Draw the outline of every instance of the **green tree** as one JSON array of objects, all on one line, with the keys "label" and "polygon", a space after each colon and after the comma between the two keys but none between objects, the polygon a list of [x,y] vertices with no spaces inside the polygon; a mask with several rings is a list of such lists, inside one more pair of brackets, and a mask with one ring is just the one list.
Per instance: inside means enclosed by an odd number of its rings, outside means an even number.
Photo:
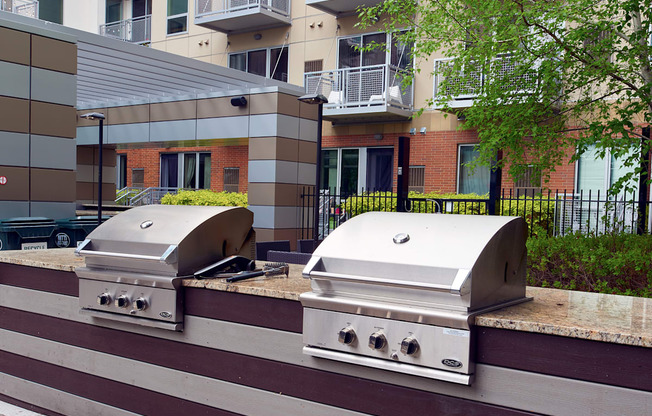
[{"label": "green tree", "polygon": [[[480,138],[478,163],[488,164],[497,150],[503,150],[502,166],[508,166],[511,174],[518,178],[529,164],[540,169],[545,180],[564,160],[568,149],[578,149],[572,161],[593,147],[601,157],[607,152],[624,162],[630,172],[613,187],[618,188],[638,174],[641,137],[640,125],[649,123],[652,110],[652,72],[650,66],[650,35],[651,0],[602,0],[543,0],[387,0],[378,6],[359,10],[360,26],[367,27],[380,24],[387,32],[409,27],[414,29],[401,35],[404,41],[414,42],[415,67],[431,68],[432,56],[451,57],[434,69],[438,84],[438,95],[426,105],[437,105],[449,114],[462,112],[466,120],[462,128],[477,130]],[[472,107],[457,109],[453,98],[464,94],[476,96]]]}]

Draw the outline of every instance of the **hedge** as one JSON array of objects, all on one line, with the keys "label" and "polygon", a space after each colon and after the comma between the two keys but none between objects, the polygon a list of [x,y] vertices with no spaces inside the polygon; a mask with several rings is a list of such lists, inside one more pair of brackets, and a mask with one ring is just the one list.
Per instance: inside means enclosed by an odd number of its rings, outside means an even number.
[{"label": "hedge", "polygon": [[172,205],[190,205],[213,206],[236,206],[247,207],[248,205],[247,193],[216,192],[209,190],[196,190],[194,191],[184,190],[179,192],[176,194],[166,194],[161,200],[161,204]]}]

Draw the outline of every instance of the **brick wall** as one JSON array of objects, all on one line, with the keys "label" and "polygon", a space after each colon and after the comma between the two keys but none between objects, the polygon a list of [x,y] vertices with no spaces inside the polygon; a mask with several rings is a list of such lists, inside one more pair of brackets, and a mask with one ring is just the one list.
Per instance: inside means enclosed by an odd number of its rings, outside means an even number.
[{"label": "brick wall", "polygon": [[228,167],[240,167],[239,186],[239,192],[247,192],[248,186],[247,178],[248,158],[248,146],[239,146],[217,146],[154,148],[132,149],[118,149],[117,154],[127,154],[127,186],[133,186],[131,174],[132,169],[144,169],[144,187],[160,187],[160,154],[165,153],[198,152],[211,152],[211,189],[217,191],[223,191],[223,168]]}]

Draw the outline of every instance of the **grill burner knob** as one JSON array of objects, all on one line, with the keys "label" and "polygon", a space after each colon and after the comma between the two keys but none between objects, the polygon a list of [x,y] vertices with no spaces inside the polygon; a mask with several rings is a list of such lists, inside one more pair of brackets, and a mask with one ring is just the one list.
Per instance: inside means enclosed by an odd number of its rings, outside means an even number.
[{"label": "grill burner knob", "polygon": [[104,294],[100,294],[97,298],[97,303],[102,306],[106,306],[110,305],[111,301],[111,296],[107,293],[102,293]]},{"label": "grill burner knob", "polygon": [[129,298],[125,295],[120,295],[115,301],[115,306],[122,308],[127,308],[129,305]]},{"label": "grill burner knob", "polygon": [[348,345],[352,344],[355,340],[356,336],[355,332],[352,327],[346,327],[342,329],[341,329],[338,336],[338,341],[343,344]]},{"label": "grill burner knob", "polygon": [[377,331],[370,335],[368,344],[370,348],[375,350],[379,350],[385,347],[387,341],[385,336],[381,331]]},{"label": "grill burner knob", "polygon": [[406,355],[414,355],[419,349],[419,344],[416,338],[412,336],[408,336],[402,340],[400,349],[403,354]]},{"label": "grill burner knob", "polygon": [[135,309],[139,311],[143,311],[148,307],[148,303],[146,299],[142,297],[138,297],[134,302],[134,305]]}]

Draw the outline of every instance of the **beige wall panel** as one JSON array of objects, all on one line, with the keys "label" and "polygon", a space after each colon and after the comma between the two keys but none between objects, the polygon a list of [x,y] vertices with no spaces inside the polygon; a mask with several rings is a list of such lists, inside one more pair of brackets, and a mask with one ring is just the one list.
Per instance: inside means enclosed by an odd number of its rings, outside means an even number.
[{"label": "beige wall panel", "polygon": [[254,205],[294,206],[297,206],[301,190],[301,186],[293,184],[258,183],[250,183],[248,186],[249,204]]},{"label": "beige wall panel", "polygon": [[89,146],[77,146],[77,165],[91,165],[96,162],[94,162],[94,152],[93,147]]},{"label": "beige wall panel", "polygon": [[[241,116],[245,116],[249,114],[249,106],[241,107],[233,107],[230,102],[232,97],[221,97],[219,98],[197,100],[197,118],[211,118],[222,117]],[[251,99],[249,95],[244,96],[250,104],[251,103]]]},{"label": "beige wall panel", "polygon": [[82,182],[93,182],[95,177],[94,173],[95,171],[95,166],[91,164],[78,164],[77,166],[76,175],[77,181]]},{"label": "beige wall panel", "polygon": [[[305,41],[310,42],[320,40],[327,40],[328,44],[333,43],[336,36],[338,21],[335,16],[331,16],[326,14],[320,14],[322,15],[317,15],[306,18],[305,37]],[[336,48],[334,45],[332,54],[336,54]],[[322,52],[328,52],[330,48],[322,50]],[[309,26],[314,23],[314,28]],[[322,24],[321,28],[319,25],[320,21]]]},{"label": "beige wall panel", "polygon": [[[211,55],[213,56],[217,54],[223,54],[227,52],[230,45],[228,45],[228,36],[223,33],[215,31],[210,32],[210,41]],[[226,59],[223,64],[223,66],[228,66]]]},{"label": "beige wall panel", "polygon": [[6,28],[0,27],[0,60],[26,65],[30,65],[30,34]]},{"label": "beige wall panel", "polygon": [[300,102],[300,117],[303,118],[313,120],[317,120],[318,118],[318,105],[308,104]]},{"label": "beige wall panel", "polygon": [[206,32],[201,34],[195,35],[189,37],[189,56],[193,58],[198,59],[202,57],[206,58],[210,58],[211,52],[211,41],[210,32]]},{"label": "beige wall panel", "polygon": [[0,201],[29,201],[29,168],[25,167],[14,167],[0,166],[0,176],[3,176],[7,178],[6,184],[0,186]]},{"label": "beige wall panel", "polygon": [[297,140],[284,138],[251,138],[249,142],[249,160],[281,160],[294,162],[298,160],[299,152],[299,141]]},{"label": "beige wall panel", "polygon": [[196,111],[197,105],[195,100],[191,100],[187,101],[180,101],[160,103],[150,104],[150,121],[153,122],[162,121],[195,119],[197,114]]},{"label": "beige wall panel", "polygon": [[61,137],[76,138],[76,112],[74,107],[53,104],[40,102],[32,101],[31,106],[31,133],[40,135]]},{"label": "beige wall panel", "polygon": [[317,159],[317,144],[313,142],[299,141],[299,146],[298,161],[304,163],[311,163],[315,164]]},{"label": "beige wall panel", "polygon": [[98,120],[91,120],[80,117],[85,114],[96,112],[104,114],[106,117],[104,124],[108,124],[111,123],[110,116],[109,112],[107,108],[101,108],[97,109],[93,109],[81,110],[76,111],[76,125],[77,127],[98,126],[99,124]]},{"label": "beige wall panel", "polygon": [[298,99],[298,97],[286,94],[278,94],[278,113],[295,117],[299,117],[300,113],[300,105],[301,103]]},{"label": "beige wall panel", "polygon": [[62,72],[73,74],[77,74],[77,46],[74,44],[40,36],[32,35],[32,66]]},{"label": "beige wall panel", "polygon": [[189,41],[187,35],[181,35],[177,36],[172,36],[167,38],[166,45],[166,51],[168,52],[187,57],[189,53]]},{"label": "beige wall panel", "polygon": [[70,202],[75,201],[76,197],[75,190],[76,176],[75,171],[44,169],[33,169],[31,171],[31,200],[36,201],[63,202]]},{"label": "beige wall panel", "polygon": [[[113,125],[124,124],[149,122],[149,105],[135,105],[137,106],[116,107],[108,109],[107,120],[107,124]],[[92,122],[97,124],[97,120]]]},{"label": "beige wall panel", "polygon": [[[228,36],[230,43],[229,52],[236,52],[254,49],[258,49],[272,47],[279,47],[284,44],[286,35],[290,32],[290,26],[285,26],[272,29],[247,32]],[[257,41],[254,37],[255,34],[261,34],[262,38]]]},{"label": "beige wall panel", "polygon": [[94,193],[94,184],[91,182],[76,182],[76,199],[79,201],[90,201],[96,199],[96,193]]},{"label": "beige wall panel", "polygon": [[277,113],[278,106],[278,102],[279,98],[277,93],[269,93],[265,94],[258,94],[252,95],[249,103],[250,115],[262,114],[266,114]]},{"label": "beige wall panel", "polygon": [[0,130],[7,131],[25,133],[29,133],[29,101],[27,100],[5,97],[0,97]]},{"label": "beige wall panel", "polygon": [[276,230],[268,229],[256,228],[256,241],[268,241],[289,240],[290,242],[291,250],[296,250],[296,240],[301,238],[301,229],[274,229]]}]

